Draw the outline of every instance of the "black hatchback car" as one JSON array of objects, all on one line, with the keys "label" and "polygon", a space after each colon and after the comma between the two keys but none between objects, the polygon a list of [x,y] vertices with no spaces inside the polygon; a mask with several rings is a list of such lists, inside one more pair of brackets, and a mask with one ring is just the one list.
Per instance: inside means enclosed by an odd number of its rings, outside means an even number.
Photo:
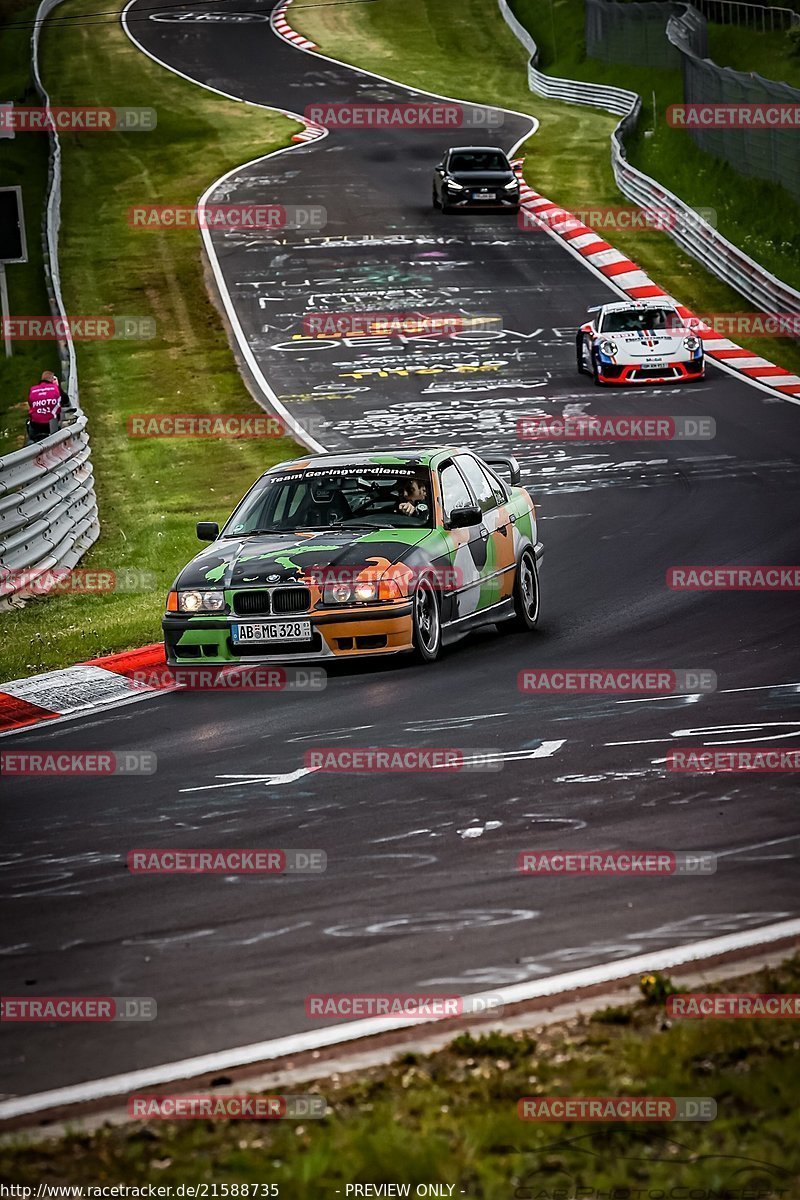
[{"label": "black hatchback car", "polygon": [[520,190],[519,182],[504,151],[496,147],[451,147],[434,171],[432,200],[433,206],[442,210],[494,208],[519,212]]}]

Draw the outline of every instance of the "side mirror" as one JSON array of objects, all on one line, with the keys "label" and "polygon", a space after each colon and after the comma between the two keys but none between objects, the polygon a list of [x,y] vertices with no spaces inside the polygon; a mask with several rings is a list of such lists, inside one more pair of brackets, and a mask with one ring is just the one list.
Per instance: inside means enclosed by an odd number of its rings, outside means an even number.
[{"label": "side mirror", "polygon": [[482,514],[480,508],[474,504],[453,509],[449,515],[448,528],[459,528],[472,527],[478,525],[482,522]]},{"label": "side mirror", "polygon": [[438,172],[443,172],[444,170],[444,164],[445,163],[441,162],[436,166],[435,170]]},{"label": "side mirror", "polygon": [[219,534],[219,526],[217,522],[207,521],[197,522],[196,529],[196,534],[198,539],[202,541],[212,542],[218,538]]}]

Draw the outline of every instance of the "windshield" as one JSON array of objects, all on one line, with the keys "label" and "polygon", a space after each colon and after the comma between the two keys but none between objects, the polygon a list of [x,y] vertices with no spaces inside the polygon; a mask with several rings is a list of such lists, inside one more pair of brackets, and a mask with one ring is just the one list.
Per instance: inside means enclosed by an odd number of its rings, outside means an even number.
[{"label": "windshield", "polygon": [[472,151],[468,152],[459,152],[451,156],[449,166],[450,171],[458,172],[509,171],[510,167],[503,154],[497,151]]},{"label": "windshield", "polygon": [[368,466],[292,470],[265,477],[238,507],[223,530],[223,536],[247,535],[259,532],[281,532],[301,529],[392,528],[430,528],[432,524],[431,487],[429,471],[422,467]]},{"label": "windshield", "polygon": [[667,308],[652,307],[644,309],[629,309],[612,311],[604,313],[601,329],[603,333],[634,332],[645,330],[668,330],[677,331],[683,328],[684,323],[675,310]]}]

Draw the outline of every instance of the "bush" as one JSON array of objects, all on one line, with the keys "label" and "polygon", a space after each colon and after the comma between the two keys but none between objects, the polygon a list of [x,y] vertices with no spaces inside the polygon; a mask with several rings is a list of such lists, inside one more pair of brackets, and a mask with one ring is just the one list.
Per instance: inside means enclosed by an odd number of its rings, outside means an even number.
[{"label": "bush", "polygon": [[649,1004],[657,1005],[663,1004],[668,996],[676,993],[680,990],[673,985],[670,979],[659,972],[654,972],[642,976],[639,985],[642,995]]}]

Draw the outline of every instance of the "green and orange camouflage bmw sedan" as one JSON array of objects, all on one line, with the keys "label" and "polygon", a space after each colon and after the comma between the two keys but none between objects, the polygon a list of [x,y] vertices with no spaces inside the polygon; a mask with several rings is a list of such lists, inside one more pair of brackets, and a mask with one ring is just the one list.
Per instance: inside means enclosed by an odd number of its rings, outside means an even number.
[{"label": "green and orange camouflage bmw sedan", "polygon": [[536,627],[540,608],[539,573],[542,555],[533,500],[521,486],[517,461],[504,455],[480,457],[465,447],[371,453],[328,453],[275,465],[256,481],[221,531],[212,521],[197,524],[197,537],[211,543],[182,570],[169,593],[163,624],[167,662],[172,666],[217,666],[412,653],[423,662],[434,662],[444,645],[487,623],[529,631]]}]

